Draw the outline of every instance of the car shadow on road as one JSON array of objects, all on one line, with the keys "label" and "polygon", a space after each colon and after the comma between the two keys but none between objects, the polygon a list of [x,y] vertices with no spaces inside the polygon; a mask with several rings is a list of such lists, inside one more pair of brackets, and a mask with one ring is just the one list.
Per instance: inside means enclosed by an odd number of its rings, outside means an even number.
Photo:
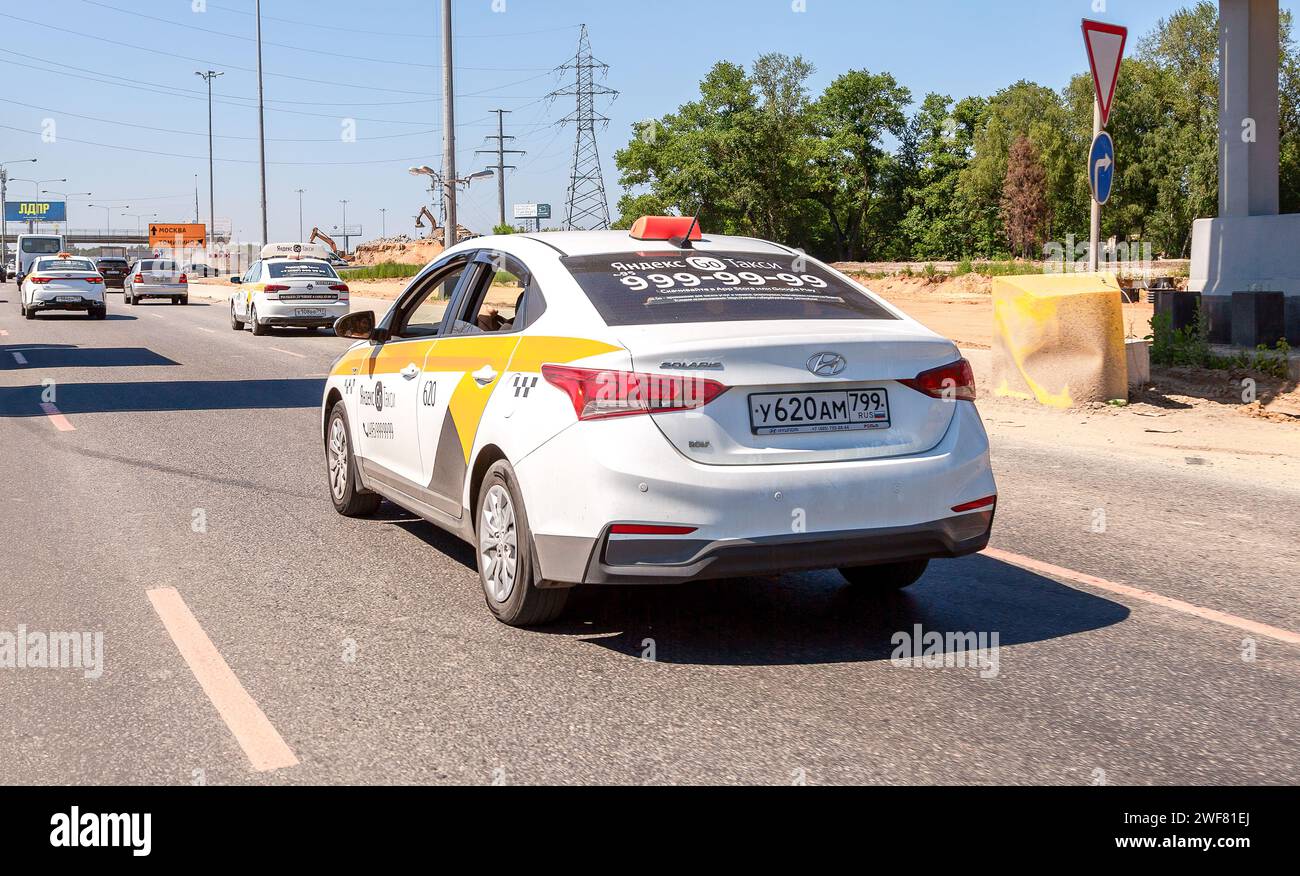
[{"label": "car shadow on road", "polygon": [[1113,625],[1127,618],[1130,611],[1121,604],[978,554],[957,560],[933,561],[922,581],[901,592],[872,593],[848,586],[836,572],[803,573],[770,578],[745,578],[671,586],[579,588],[571,598],[564,620],[538,631],[574,635],[591,644],[639,660],[653,639],[656,662],[691,665],[788,665],[888,660],[896,649],[896,633],[937,632],[944,635],[944,654],[962,651],[946,633],[997,633],[999,646],[1044,641]]},{"label": "car shadow on road", "polygon": [[[183,381],[153,381],[114,383],[60,383],[57,388],[57,405],[60,412],[67,415],[88,413],[315,408],[320,406],[325,380],[318,378],[287,378],[283,379]],[[46,387],[35,386],[0,387],[0,417],[22,417],[45,416],[40,404]]]},{"label": "car shadow on road", "polygon": [[[174,366],[180,364],[146,348],[134,347],[111,348],[87,347],[65,344],[13,344],[0,346],[0,371],[39,368],[72,368]],[[20,362],[15,353],[19,353],[25,362]]]}]

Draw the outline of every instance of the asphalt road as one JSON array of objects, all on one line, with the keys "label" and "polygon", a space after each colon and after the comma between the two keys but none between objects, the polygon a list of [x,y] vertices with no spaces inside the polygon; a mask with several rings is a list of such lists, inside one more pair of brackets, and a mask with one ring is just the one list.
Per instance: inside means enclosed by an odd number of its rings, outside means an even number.
[{"label": "asphalt road", "polygon": [[[75,669],[0,668],[0,783],[1054,783],[1058,784],[1293,783],[1300,781],[1300,646],[1241,629],[1238,620],[1300,631],[1299,485],[1234,482],[1205,467],[1173,467],[998,438],[993,449],[1001,496],[993,546],[1071,571],[1037,573],[986,555],[934,563],[922,582],[903,594],[865,595],[849,590],[833,572],[669,587],[580,591],[565,622],[544,631],[513,630],[494,621],[483,607],[471,549],[391,505],[372,521],[340,518],[328,501],[317,408],[325,371],[346,342],[320,333],[279,332],[262,339],[231,331],[222,304],[124,306],[113,293],[107,322],[54,315],[24,322],[12,283],[0,287],[0,436],[5,458],[0,520],[0,630],[102,632],[104,669],[97,679]],[[173,587],[297,763],[259,772],[207,695],[146,593]],[[998,634],[997,668],[894,666],[891,636],[921,630]],[[1162,603],[1161,596],[1231,615],[1204,617]],[[1132,595],[1079,576],[1125,584],[1156,595]],[[51,388],[60,422],[40,403]]]}]

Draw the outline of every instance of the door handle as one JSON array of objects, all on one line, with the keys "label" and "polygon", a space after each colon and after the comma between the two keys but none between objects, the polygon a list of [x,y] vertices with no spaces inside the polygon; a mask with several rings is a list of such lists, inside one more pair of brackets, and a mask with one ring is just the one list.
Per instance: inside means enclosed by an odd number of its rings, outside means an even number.
[{"label": "door handle", "polygon": [[495,380],[499,373],[489,364],[484,366],[477,371],[472,373],[472,378],[481,386],[485,386]]},{"label": "door handle", "polygon": [[406,380],[410,380],[414,379],[420,374],[420,368],[413,363],[410,363],[400,371],[401,376]]}]

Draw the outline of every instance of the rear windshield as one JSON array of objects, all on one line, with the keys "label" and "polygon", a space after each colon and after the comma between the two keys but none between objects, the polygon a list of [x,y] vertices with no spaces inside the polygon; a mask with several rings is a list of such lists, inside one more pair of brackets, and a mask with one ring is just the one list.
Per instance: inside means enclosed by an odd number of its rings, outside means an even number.
[{"label": "rear windshield", "polygon": [[139,269],[142,271],[155,272],[164,272],[169,273],[178,272],[179,268],[175,262],[158,260],[148,260],[140,262]]},{"label": "rear windshield", "polygon": [[562,261],[609,326],[630,325],[772,320],[819,320],[842,319],[884,320],[896,318],[855,285],[838,278],[800,254],[708,253],[632,253],[566,257]]},{"label": "rear windshield", "polygon": [[98,264],[102,266],[113,267],[124,267],[127,263],[125,259],[111,258],[102,258],[98,260]]},{"label": "rear windshield", "polygon": [[23,239],[21,248],[24,253],[33,254],[55,254],[59,253],[62,247],[62,242],[57,238],[32,238],[28,237]]},{"label": "rear windshield", "polygon": [[279,279],[308,278],[321,278],[338,279],[337,275],[330,265],[320,262],[309,262],[290,261],[286,262],[267,262],[270,278]]},{"label": "rear windshield", "polygon": [[53,259],[47,258],[36,261],[36,271],[76,271],[97,273],[97,268],[87,259]]}]

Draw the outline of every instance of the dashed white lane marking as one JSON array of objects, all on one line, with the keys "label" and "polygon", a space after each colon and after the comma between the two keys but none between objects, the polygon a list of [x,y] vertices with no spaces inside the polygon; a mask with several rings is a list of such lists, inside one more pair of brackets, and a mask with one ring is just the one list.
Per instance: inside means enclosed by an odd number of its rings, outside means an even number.
[{"label": "dashed white lane marking", "polygon": [[75,428],[67,418],[53,403],[41,403],[41,407],[46,416],[59,432],[75,431]]},{"label": "dashed white lane marking", "polygon": [[176,589],[168,587],[149,590],[147,595],[180,653],[223,720],[257,771],[266,771],[295,766],[300,762],[261,709],[247,692],[196,619]]},{"label": "dashed white lane marking", "polygon": [[215,330],[201,326],[197,326],[198,330],[209,333],[216,334]]},{"label": "dashed white lane marking", "polygon": [[268,349],[285,354],[299,358],[305,358],[307,357],[303,354],[298,353],[280,348],[273,347],[269,347]]},{"label": "dashed white lane marking", "polygon": [[160,314],[149,314],[149,317],[150,316],[157,319],[164,319],[164,317]]},{"label": "dashed white lane marking", "polygon": [[1071,581],[1093,587],[1242,630],[1257,635],[1265,636],[1292,645],[1300,645],[1300,633],[1261,623],[1216,610],[1199,606],[1149,591],[1089,575],[1013,553],[993,548],[985,548],[983,553],[991,558],[1035,572]]},{"label": "dashed white lane marking", "polygon": [[29,362],[22,353],[14,351],[16,352],[11,352],[12,356],[18,365],[25,365]]},{"label": "dashed white lane marking", "polygon": [[6,330],[0,329],[0,337],[5,337],[9,336],[9,332]]}]

